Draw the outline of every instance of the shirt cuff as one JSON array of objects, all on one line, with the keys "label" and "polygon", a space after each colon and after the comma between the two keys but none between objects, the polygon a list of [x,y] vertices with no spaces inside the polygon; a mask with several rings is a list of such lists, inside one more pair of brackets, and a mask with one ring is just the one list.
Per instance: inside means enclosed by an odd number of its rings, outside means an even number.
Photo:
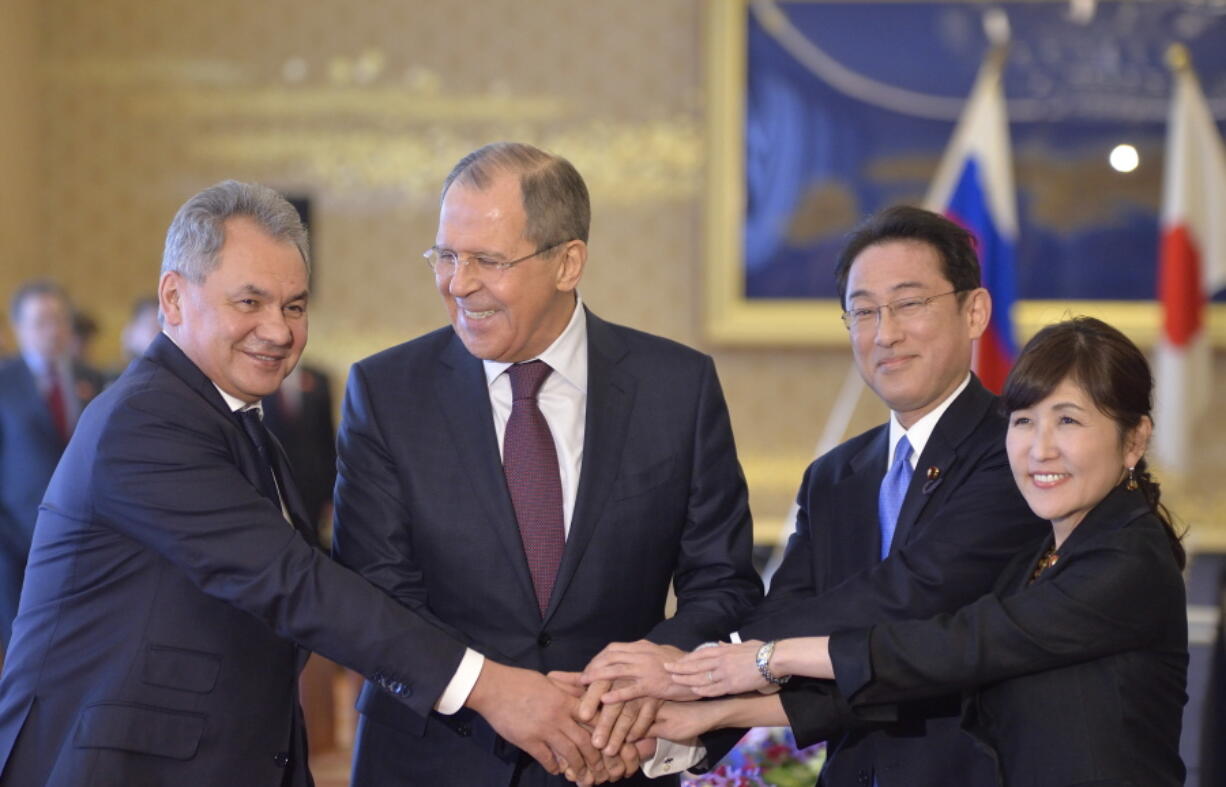
[{"label": "shirt cuff", "polygon": [[707,751],[698,738],[678,742],[659,738],[655,754],[648,760],[641,763],[641,769],[645,776],[650,778],[679,773],[700,763],[707,755]]},{"label": "shirt cuff", "polygon": [[456,671],[435,706],[435,710],[442,715],[452,715],[462,708],[477,681],[485,660],[485,656],[470,648],[466,648],[465,653]]}]

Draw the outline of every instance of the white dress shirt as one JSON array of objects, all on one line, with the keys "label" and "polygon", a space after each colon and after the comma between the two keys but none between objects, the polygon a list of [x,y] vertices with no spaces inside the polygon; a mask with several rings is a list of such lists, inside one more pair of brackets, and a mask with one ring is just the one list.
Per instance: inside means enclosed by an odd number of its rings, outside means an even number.
[{"label": "white dress shirt", "polygon": [[[554,370],[544,381],[538,394],[538,404],[553,436],[558,458],[563,501],[564,533],[569,534],[581,468],[585,428],[588,363],[586,321],[581,297],[576,296],[575,306],[567,326],[548,348],[537,357],[524,361],[541,360]],[[513,364],[485,360],[484,365],[500,454],[503,449],[507,421],[510,416],[513,398],[509,376],[505,372]],[[467,648],[459,667],[435,706],[439,713],[448,715],[457,712],[468,698],[484,663],[484,656],[471,648]]]},{"label": "white dress shirt", "polygon": [[[899,439],[906,434],[913,451],[909,459],[913,472],[916,468],[919,458],[940,419],[955,399],[965,390],[971,378],[969,372],[962,383],[934,409],[922,417],[907,430],[902,427],[896,412],[892,412],[889,424],[889,438],[886,468],[891,466]],[[642,766],[644,773],[652,778],[689,769],[706,758],[706,750],[699,739],[677,742],[660,739],[655,755]],[[732,641],[740,641],[734,632]]]}]

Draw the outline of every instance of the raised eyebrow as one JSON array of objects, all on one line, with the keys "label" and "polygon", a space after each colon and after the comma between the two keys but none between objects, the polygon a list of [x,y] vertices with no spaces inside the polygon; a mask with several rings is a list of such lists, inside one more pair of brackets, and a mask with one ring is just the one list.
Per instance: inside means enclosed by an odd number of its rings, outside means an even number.
[{"label": "raised eyebrow", "polygon": [[1072,402],[1062,402],[1053,405],[1052,410],[1075,410],[1083,412],[1086,409],[1077,404]]},{"label": "raised eyebrow", "polygon": [[248,283],[243,285],[237,292],[238,297],[252,295],[262,298],[268,298],[272,295],[268,291],[253,284]]}]

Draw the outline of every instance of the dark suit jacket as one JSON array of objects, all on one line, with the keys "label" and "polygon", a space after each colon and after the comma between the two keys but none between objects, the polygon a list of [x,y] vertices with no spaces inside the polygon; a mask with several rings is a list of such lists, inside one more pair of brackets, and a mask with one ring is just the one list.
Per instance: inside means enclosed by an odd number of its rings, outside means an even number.
[{"label": "dark suit jacket", "polygon": [[[541,620],[502,468],[483,363],[468,352],[450,327],[382,352],[353,366],[340,429],[335,555],[405,605],[424,614],[489,658],[536,670],[580,670],[608,642],[645,638],[686,648],[726,634],[760,597],[760,583],[750,561],[752,535],[745,484],[737,461],[726,407],[710,358],[675,343],[607,323],[588,313],[588,385],[582,469],[573,517],[552,601]],[[411,710],[366,687],[358,702],[363,718],[355,754],[355,785],[421,784],[506,785],[520,754],[497,739],[484,721],[467,711],[448,717]],[[565,783],[530,764],[518,783]],[[663,619],[670,582],[679,598],[677,615]]]},{"label": "dark suit jacket", "polygon": [[[844,443],[815,461],[807,470],[798,497],[799,511],[795,530],[765,602],[740,628],[743,638],[772,639],[825,634],[878,621],[911,619],[957,609],[989,591],[1000,572],[1019,550],[1028,551],[1050,528],[1032,514],[1014,484],[1005,451],[1006,420],[998,411],[998,399],[974,379],[942,415],[920,457],[902,507],[888,558],[881,562],[877,506],[879,486],[886,471],[888,423]],[[994,783],[991,762],[959,731],[959,698],[951,696],[900,706],[892,716],[894,723],[847,729],[831,738],[823,785],[868,785],[875,774],[879,787],[949,787],[951,773],[959,774],[957,785],[972,787]],[[727,748],[727,739],[709,737],[712,763]]]},{"label": "dark suit jacket", "polygon": [[147,352],[85,412],[48,489],[35,532],[21,605],[0,685],[0,784],[17,787],[103,785],[310,785],[303,729],[295,680],[309,648],[374,678],[393,701],[423,714],[433,705],[460,661],[463,647],[315,549],[282,455],[276,463],[293,528],[276,505],[260,493],[256,450],[208,378],[164,335]]},{"label": "dark suit jacket", "polygon": [[[39,504],[66,444],[56,428],[45,398],[40,392],[28,365],[20,356],[0,363],[0,640],[7,649],[13,619],[16,615],[26,562]],[[73,380],[76,395],[83,408],[102,388],[101,374],[81,365],[74,365]]]},{"label": "dark suit jacket", "polygon": [[[1062,787],[1074,785],[1182,786],[1185,772],[1178,753],[1188,658],[1185,587],[1165,532],[1140,492],[1129,492],[1120,486],[1086,516],[1061,547],[1059,561],[1030,586],[1026,584],[1042,550],[1022,554],[1002,575],[995,592],[960,610],[927,620],[889,623],[832,636],[831,652],[840,691],[855,704],[891,701],[941,691],[980,689],[967,697],[964,725],[996,753],[1005,787]],[[796,726],[805,727],[812,706],[794,705]]]},{"label": "dark suit jacket", "polygon": [[335,429],[330,381],[326,373],[310,366],[300,369],[301,398],[294,413],[288,412],[280,394],[263,399],[264,424],[280,441],[286,452],[310,521],[315,525],[320,524],[320,516],[331,502],[336,473]]}]

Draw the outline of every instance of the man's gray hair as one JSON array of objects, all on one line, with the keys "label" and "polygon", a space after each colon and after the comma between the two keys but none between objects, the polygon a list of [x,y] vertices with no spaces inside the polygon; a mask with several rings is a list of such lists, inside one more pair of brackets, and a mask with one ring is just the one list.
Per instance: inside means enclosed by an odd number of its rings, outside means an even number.
[{"label": "man's gray hair", "polygon": [[251,219],[270,237],[278,241],[293,243],[298,249],[309,272],[310,264],[307,232],[296,209],[280,193],[263,185],[227,180],[203,190],[188,200],[178,211],[168,229],[160,273],[177,272],[196,284],[201,282],[219,265],[219,255],[225,239],[224,224],[229,218],[242,217]]},{"label": "man's gray hair", "polygon": [[587,242],[590,224],[590,201],[588,191],[583,178],[568,160],[524,143],[499,142],[489,144],[472,152],[459,161],[445,179],[440,198],[444,198],[452,183],[457,181],[480,190],[488,188],[496,176],[503,173],[518,174],[526,220],[525,238],[541,247],[576,239]]}]

